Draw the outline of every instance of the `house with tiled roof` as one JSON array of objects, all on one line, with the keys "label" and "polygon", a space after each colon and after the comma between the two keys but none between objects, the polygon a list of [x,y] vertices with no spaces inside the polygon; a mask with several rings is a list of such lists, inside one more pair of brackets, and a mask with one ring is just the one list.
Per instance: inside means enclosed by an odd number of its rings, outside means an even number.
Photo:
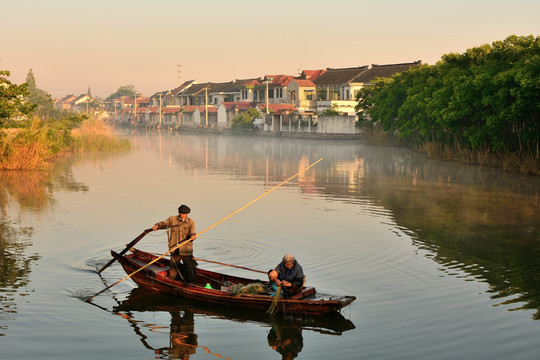
[{"label": "house with tiled roof", "polygon": [[213,127],[217,126],[217,115],[218,109],[214,106],[200,106],[188,105],[182,107],[180,126],[192,126],[196,127],[201,126]]},{"label": "house with tiled roof", "polygon": [[355,83],[355,79],[361,74],[368,70],[369,67],[367,66],[334,69],[332,68],[327,68],[325,73],[322,74],[313,81],[317,87],[317,111],[322,112],[328,109],[333,109],[343,113],[354,114],[354,110],[355,104],[353,100],[354,92],[359,90],[362,86]]},{"label": "house with tiled roof", "polygon": [[219,107],[221,103],[233,101],[240,96],[240,89],[234,81],[228,81],[230,82],[218,83],[211,83],[208,90],[209,94],[209,104]]},{"label": "house with tiled roof", "polygon": [[156,93],[151,96],[151,102],[153,106],[159,106],[163,107],[172,106],[182,106],[181,101],[177,94],[179,94],[194,84],[196,84],[196,80],[190,80],[185,82],[179,86],[173,89],[164,90]]},{"label": "house with tiled roof", "polygon": [[[390,64],[382,65],[372,64],[369,69],[361,74],[355,79],[355,83],[362,84],[362,88],[371,85],[371,81],[372,81],[376,78],[388,78],[398,73],[410,70],[412,67],[421,66],[421,61],[419,60],[411,63]],[[354,100],[356,97],[355,93]]]},{"label": "house with tiled roof", "polygon": [[256,84],[254,89],[255,93],[255,96],[253,101],[263,103],[291,103],[291,96],[288,90],[288,84],[295,78],[290,75],[265,75],[259,84]]},{"label": "house with tiled roof", "polygon": [[72,102],[72,110],[80,112],[84,112],[84,111],[88,112],[88,104],[93,100],[90,96],[86,94],[82,94],[74,99]]},{"label": "house with tiled roof", "polygon": [[298,112],[312,112],[316,111],[316,87],[315,83],[311,80],[305,79],[295,79],[290,82],[288,86],[288,90],[292,98],[291,101],[295,107]]},{"label": "house with tiled roof", "polygon": [[331,109],[351,115],[355,115],[356,98],[358,91],[364,87],[369,86],[374,78],[379,77],[389,77],[397,73],[405,71],[412,67],[420,65],[420,61],[415,62],[398,64],[363,66],[359,67],[335,69],[327,68],[325,72],[312,81],[317,85],[317,111],[322,112],[326,110]]},{"label": "house with tiled roof", "polygon": [[187,106],[202,105],[206,104],[206,100],[208,95],[208,89],[212,83],[208,82],[206,83],[195,83],[178,93],[175,97],[178,98],[181,106]]},{"label": "house with tiled roof", "polygon": [[326,72],[327,71],[323,69],[321,70],[303,70],[299,77],[297,78],[301,79],[314,81],[315,79]]},{"label": "house with tiled roof", "polygon": [[234,102],[246,102],[250,103],[259,101],[261,94],[256,91],[256,87],[260,86],[262,83],[260,78],[252,78],[250,79],[243,79],[235,80],[235,87],[239,90],[240,94],[238,98],[235,97]]},{"label": "house with tiled roof", "polygon": [[70,94],[59,100],[55,103],[55,107],[58,109],[65,110],[71,110],[72,108],[73,102],[77,97],[71,94]]}]

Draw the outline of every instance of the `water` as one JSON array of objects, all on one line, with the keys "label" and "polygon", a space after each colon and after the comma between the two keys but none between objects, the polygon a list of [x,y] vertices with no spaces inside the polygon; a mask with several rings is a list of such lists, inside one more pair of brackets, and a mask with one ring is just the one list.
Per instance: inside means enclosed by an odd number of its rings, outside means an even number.
[{"label": "water", "polygon": [[[294,355],[298,359],[494,359],[536,359],[540,353],[540,198],[540,179],[509,174],[496,169],[472,167],[428,159],[405,149],[368,146],[349,141],[337,141],[131,133],[132,151],[118,154],[86,154],[65,159],[47,173],[11,172],[0,174],[0,346],[2,359],[140,359],[173,358],[209,359],[279,359]],[[321,157],[323,161],[203,234],[195,243],[195,256],[259,270],[273,268],[285,253],[293,253],[304,268],[308,282],[322,292],[357,296],[357,300],[333,320],[271,318],[265,314],[211,307],[143,292],[127,279],[88,303],[82,300],[126,276],[117,263],[99,275],[95,272],[110,259],[109,250],[121,250],[145,229],[175,213],[181,203],[189,204],[199,233],[237,210]],[[156,253],[166,252],[166,233],[159,231],[148,234],[136,247]],[[207,263],[206,268],[243,276],[259,276],[246,271]]]}]

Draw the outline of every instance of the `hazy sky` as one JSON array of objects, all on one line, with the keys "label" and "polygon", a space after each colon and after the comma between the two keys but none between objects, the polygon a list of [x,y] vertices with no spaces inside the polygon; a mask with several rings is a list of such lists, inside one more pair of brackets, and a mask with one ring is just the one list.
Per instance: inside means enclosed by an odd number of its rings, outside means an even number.
[{"label": "hazy sky", "polygon": [[176,87],[179,83],[178,64],[181,64],[180,81],[190,80],[219,82],[277,74],[297,75],[303,69],[318,69],[419,61],[434,65],[444,53],[463,52],[472,47],[504,39],[510,35],[540,35],[540,0],[330,0],[274,0],[270,1],[224,0],[189,1],[183,0],[95,0],[91,1],[69,0],[0,0],[0,69],[11,71],[11,82],[23,83],[29,70],[33,69],[38,87],[57,97],[83,94],[90,87],[92,95],[106,97],[124,85],[133,84],[139,92],[149,96],[158,91]]}]

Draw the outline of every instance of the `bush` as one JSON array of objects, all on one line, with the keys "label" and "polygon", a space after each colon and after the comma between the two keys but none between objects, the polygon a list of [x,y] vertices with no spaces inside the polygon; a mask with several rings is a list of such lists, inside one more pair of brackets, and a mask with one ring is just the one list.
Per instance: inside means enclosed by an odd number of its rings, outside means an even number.
[{"label": "bush", "polygon": [[253,129],[253,122],[255,119],[262,118],[262,114],[258,109],[254,108],[249,108],[246,112],[239,115],[233,119],[231,127],[234,129]]}]

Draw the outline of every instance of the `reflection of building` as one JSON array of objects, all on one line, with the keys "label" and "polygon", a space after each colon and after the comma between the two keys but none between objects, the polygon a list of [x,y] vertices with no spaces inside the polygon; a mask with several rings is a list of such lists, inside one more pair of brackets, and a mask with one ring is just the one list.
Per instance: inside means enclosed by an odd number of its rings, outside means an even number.
[{"label": "reflection of building", "polygon": [[346,161],[334,162],[332,165],[332,172],[333,178],[337,180],[340,184],[348,186],[348,187],[351,192],[358,191],[361,184],[365,176],[365,163],[363,158],[356,158],[351,161]]}]

